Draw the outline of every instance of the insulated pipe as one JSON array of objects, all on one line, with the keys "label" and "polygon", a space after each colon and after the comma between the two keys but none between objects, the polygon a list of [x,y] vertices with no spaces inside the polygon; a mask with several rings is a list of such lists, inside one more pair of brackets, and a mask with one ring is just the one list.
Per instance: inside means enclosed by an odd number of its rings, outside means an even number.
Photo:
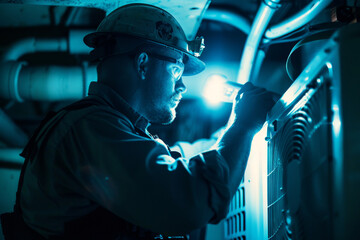
[{"label": "insulated pipe", "polygon": [[265,34],[265,38],[270,39],[272,39],[280,37],[289,33],[303,26],[312,20],[333,1],[331,0],[315,0],[309,4],[303,9],[299,12],[291,17],[271,27],[267,30]]},{"label": "insulated pipe", "polygon": [[4,62],[0,63],[0,97],[7,99],[10,99],[15,100],[20,102],[23,101],[19,94],[18,88],[19,75],[22,68],[27,63],[23,62],[10,61],[8,62]]},{"label": "insulated pipe", "polygon": [[12,44],[4,54],[2,60],[5,61],[15,61],[19,59],[23,55],[31,53],[48,51],[48,52],[52,51],[57,52],[66,52],[68,49],[67,39],[65,38],[53,39],[40,39],[33,37],[29,38],[26,38]]},{"label": "insulated pipe", "polygon": [[29,67],[22,62],[7,62],[0,65],[0,80],[0,97],[7,99],[15,100],[21,102],[25,100],[50,101],[69,100],[79,99],[86,96],[88,87],[91,81],[96,81],[96,66],[87,66],[87,65],[71,67],[61,66],[51,66]]},{"label": "insulated pipe", "polygon": [[261,4],[259,9],[256,15],[249,34],[244,47],[243,54],[241,59],[237,82],[241,84],[244,84],[249,81],[257,53],[258,47],[261,40],[268,24],[276,10],[280,7],[280,0],[264,0]]},{"label": "insulated pipe", "polygon": [[10,147],[24,147],[26,144],[28,140],[28,136],[12,121],[2,109],[0,109],[0,140]]},{"label": "insulated pipe", "polygon": [[245,18],[233,12],[227,10],[217,9],[207,9],[204,15],[204,19],[210,20],[217,21],[231,25],[248,35],[250,31],[250,26],[251,28],[250,22]]},{"label": "insulated pipe", "polygon": [[88,54],[91,49],[83,43],[83,37],[94,30],[70,30],[68,37],[56,38],[38,38],[34,37],[23,39],[9,46],[7,51],[3,54],[2,61],[15,61],[19,59],[22,55],[38,52],[68,52],[71,54]]}]

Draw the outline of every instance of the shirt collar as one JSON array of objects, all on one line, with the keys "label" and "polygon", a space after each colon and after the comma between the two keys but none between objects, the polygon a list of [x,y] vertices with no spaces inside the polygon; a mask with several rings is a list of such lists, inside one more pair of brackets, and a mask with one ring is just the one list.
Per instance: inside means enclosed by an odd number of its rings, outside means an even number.
[{"label": "shirt collar", "polygon": [[88,95],[92,96],[91,95],[99,97],[108,103],[110,106],[128,117],[135,127],[141,130],[147,134],[147,128],[150,124],[148,120],[137,112],[114,90],[110,87],[104,84],[96,82],[91,82],[89,89]]}]

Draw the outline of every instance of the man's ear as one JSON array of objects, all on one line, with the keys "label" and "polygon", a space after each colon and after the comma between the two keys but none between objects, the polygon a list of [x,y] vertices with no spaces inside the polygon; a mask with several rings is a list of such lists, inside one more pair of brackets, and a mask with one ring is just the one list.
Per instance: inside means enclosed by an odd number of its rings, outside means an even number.
[{"label": "man's ear", "polygon": [[148,58],[149,58],[147,53],[143,52],[139,54],[137,58],[137,71],[140,78],[140,79],[144,80],[146,78],[146,74],[148,67]]}]

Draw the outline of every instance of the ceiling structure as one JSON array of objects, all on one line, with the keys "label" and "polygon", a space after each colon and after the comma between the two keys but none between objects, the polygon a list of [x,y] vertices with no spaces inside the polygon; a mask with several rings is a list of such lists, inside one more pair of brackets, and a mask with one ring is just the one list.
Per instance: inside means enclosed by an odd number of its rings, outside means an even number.
[{"label": "ceiling structure", "polygon": [[168,1],[160,0],[145,0],[141,1],[135,0],[108,1],[98,0],[90,1],[68,0],[58,1],[60,0],[0,0],[0,13],[2,22],[0,26],[9,25],[23,26],[42,25],[49,23],[51,19],[49,10],[49,6],[57,6],[52,9],[54,16],[59,19],[66,12],[66,7],[85,8],[92,8],[104,10],[108,14],[113,10],[124,5],[136,3],[144,3],[157,6],[164,9],[173,15],[183,27],[185,33],[189,39],[193,39],[199,27],[204,14],[210,3],[210,0],[199,0],[195,1],[189,0],[183,0],[180,2]]}]

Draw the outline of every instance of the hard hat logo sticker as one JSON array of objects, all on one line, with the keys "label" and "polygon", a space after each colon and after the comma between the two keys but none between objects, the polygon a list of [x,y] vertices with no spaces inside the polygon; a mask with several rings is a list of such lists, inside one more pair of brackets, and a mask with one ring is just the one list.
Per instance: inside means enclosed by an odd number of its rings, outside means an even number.
[{"label": "hard hat logo sticker", "polygon": [[162,21],[158,21],[157,23],[156,21],[156,26],[157,32],[160,38],[167,41],[171,39],[172,37],[173,30],[172,26],[168,23]]}]

